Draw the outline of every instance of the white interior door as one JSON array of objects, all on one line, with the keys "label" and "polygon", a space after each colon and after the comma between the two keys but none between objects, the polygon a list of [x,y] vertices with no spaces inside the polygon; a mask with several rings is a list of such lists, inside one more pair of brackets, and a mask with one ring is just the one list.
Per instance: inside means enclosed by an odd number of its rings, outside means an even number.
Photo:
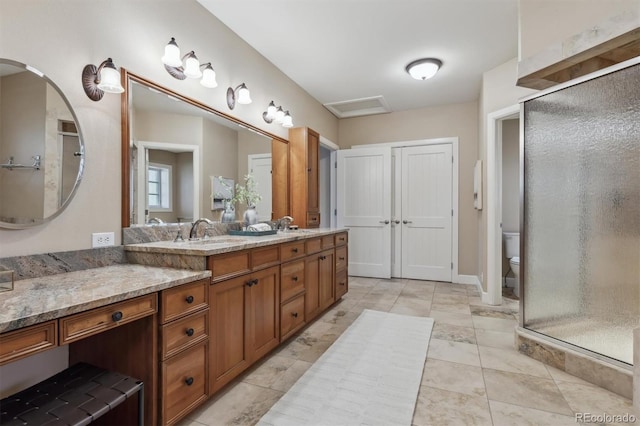
[{"label": "white interior door", "polygon": [[407,278],[441,281],[452,281],[452,148],[450,144],[402,147],[402,223],[398,226],[402,226],[402,277]]},{"label": "white interior door", "polygon": [[392,148],[392,187],[391,228],[391,240],[392,244],[391,251],[391,271],[392,277],[402,277],[402,225],[401,221],[402,217],[402,169],[401,165],[402,157],[402,148]]},{"label": "white interior door", "polygon": [[339,150],[337,156],[337,226],[349,228],[349,274],[359,276],[386,278],[391,277],[391,155],[391,147]]},{"label": "white interior door", "polygon": [[248,156],[248,170],[254,177],[254,181],[258,183],[256,187],[257,191],[262,197],[255,207],[258,214],[258,221],[268,221],[272,220],[272,157],[269,152],[268,154],[256,154]]}]

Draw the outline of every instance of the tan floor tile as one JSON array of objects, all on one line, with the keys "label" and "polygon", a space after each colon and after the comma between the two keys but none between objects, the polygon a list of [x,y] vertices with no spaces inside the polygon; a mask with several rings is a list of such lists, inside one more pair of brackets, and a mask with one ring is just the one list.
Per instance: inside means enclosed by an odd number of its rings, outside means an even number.
[{"label": "tan floor tile", "polygon": [[241,382],[236,384],[213,401],[202,408],[193,413],[189,418],[203,424],[211,426],[226,425],[254,425],[284,393],[277,391]]},{"label": "tan floor tile", "polygon": [[508,319],[487,317],[472,315],[474,326],[476,328],[513,333],[517,325],[517,321],[514,319]]},{"label": "tan floor tile", "polygon": [[556,413],[571,416],[573,412],[556,386],[555,382],[551,379],[545,379],[528,375],[495,370],[483,368],[486,389],[489,400],[499,401],[503,402]]},{"label": "tan floor tile", "polygon": [[464,293],[439,293],[435,292],[433,296],[433,303],[440,304],[468,305],[468,296]]},{"label": "tan floor tile", "polygon": [[461,313],[442,311],[433,308],[433,304],[429,316],[434,319],[436,323],[439,322],[455,325],[466,327],[473,327],[473,322],[470,313]]},{"label": "tan floor tile", "polygon": [[515,350],[515,332],[505,332],[482,329],[476,329],[475,331],[477,343],[478,345],[505,349],[508,350]]},{"label": "tan floor tile", "polygon": [[549,365],[545,365],[549,373],[553,379],[557,382],[568,382],[581,384],[586,385],[594,385],[580,378],[567,373],[561,370],[556,368]]},{"label": "tan floor tile", "polygon": [[281,375],[278,378],[271,386],[272,389],[284,392],[288,391],[295,383],[313,364],[305,361],[298,360]]},{"label": "tan floor tile", "polygon": [[520,406],[496,401],[489,401],[493,422],[493,426],[576,426],[575,416],[563,415]]},{"label": "tan floor tile", "polygon": [[450,341],[431,338],[428,349],[427,355],[428,359],[436,359],[475,366],[480,366],[480,360],[477,345]]},{"label": "tan floor tile", "polygon": [[412,281],[408,281],[400,294],[403,296],[413,297],[421,299],[431,299],[433,296],[435,288],[435,284],[426,282]]},{"label": "tan floor tile", "polygon": [[486,395],[482,369],[478,367],[466,365],[434,359],[426,360],[421,385],[454,392],[461,393],[473,396],[484,396]]},{"label": "tan floor tile", "polygon": [[390,312],[395,313],[407,315],[418,316],[429,316],[431,304],[430,300],[421,299],[417,298],[404,296],[400,295],[390,310]]},{"label": "tan floor tile", "polygon": [[547,379],[552,379],[546,368],[542,362],[535,360],[512,349],[506,349],[482,346],[478,346],[480,357],[482,367],[497,370],[530,375]]},{"label": "tan floor tile", "polygon": [[413,424],[417,426],[448,425],[492,425],[489,407],[485,397],[479,397],[423,386],[421,386],[414,414]]},{"label": "tan floor tile", "polygon": [[476,344],[476,339],[475,330],[471,327],[464,327],[435,321],[432,333],[432,338],[467,343]]},{"label": "tan floor tile", "polygon": [[263,362],[260,363],[247,374],[246,374],[242,380],[244,382],[263,387],[269,387],[278,380],[280,376],[286,372],[288,368],[292,366],[296,361],[293,359],[276,355],[268,358]]},{"label": "tan floor tile", "polygon": [[453,313],[466,314],[470,314],[470,310],[468,304],[458,304],[440,303],[432,302],[431,309],[434,310]]},{"label": "tan floor tile", "polygon": [[593,385],[586,385],[577,383],[565,382],[559,381],[557,385],[566,400],[575,413],[584,413],[617,415],[634,414],[636,418],[640,418],[640,413],[633,408],[631,401],[618,395]]}]

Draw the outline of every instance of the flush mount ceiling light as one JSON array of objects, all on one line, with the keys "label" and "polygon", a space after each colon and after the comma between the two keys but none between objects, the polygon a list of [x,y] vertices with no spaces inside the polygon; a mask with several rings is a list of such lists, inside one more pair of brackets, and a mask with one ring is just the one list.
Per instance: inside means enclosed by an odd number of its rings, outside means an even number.
[{"label": "flush mount ceiling light", "polygon": [[94,101],[98,101],[103,98],[104,93],[123,93],[124,89],[120,82],[120,74],[113,63],[112,59],[108,58],[97,67],[91,64],[85,66],[82,73],[82,82],[84,90],[88,97]]},{"label": "flush mount ceiling light", "polygon": [[235,88],[229,87],[227,91],[227,104],[230,109],[233,110],[237,101],[238,104],[250,104],[252,101],[250,97],[250,93],[248,88],[246,86],[244,82]]},{"label": "flush mount ceiling light", "polygon": [[217,87],[216,74],[210,62],[204,64],[200,64],[195,52],[191,51],[181,58],[180,50],[173,36],[170,41],[165,47],[165,52],[161,59],[167,72],[176,79],[183,80],[187,78],[201,78],[200,82],[204,87],[211,88]]},{"label": "flush mount ceiling light", "polygon": [[408,64],[405,69],[414,79],[420,80],[424,80],[432,78],[438,71],[442,65],[442,61],[438,59],[432,58],[427,58],[414,61]]},{"label": "flush mount ceiling light", "polygon": [[268,124],[275,122],[276,124],[280,124],[284,127],[293,127],[292,117],[288,111],[284,111],[282,106],[276,107],[274,101],[271,101],[268,106],[266,111],[262,115],[265,122],[270,123]]}]

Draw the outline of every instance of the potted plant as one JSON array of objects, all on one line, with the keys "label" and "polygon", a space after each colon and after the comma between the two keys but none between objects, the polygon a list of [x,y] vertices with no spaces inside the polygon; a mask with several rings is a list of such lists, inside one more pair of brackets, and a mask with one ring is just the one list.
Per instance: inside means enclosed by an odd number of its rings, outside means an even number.
[{"label": "potted plant", "polygon": [[231,190],[226,192],[233,194],[231,198],[225,200],[225,207],[228,201],[232,208],[239,203],[247,205],[243,217],[245,224],[249,225],[257,223],[257,219],[256,204],[262,199],[261,195],[257,192],[257,184],[253,175],[250,173],[244,176],[244,185],[237,183],[235,186],[235,192],[224,180],[220,180],[223,186],[224,186]]}]

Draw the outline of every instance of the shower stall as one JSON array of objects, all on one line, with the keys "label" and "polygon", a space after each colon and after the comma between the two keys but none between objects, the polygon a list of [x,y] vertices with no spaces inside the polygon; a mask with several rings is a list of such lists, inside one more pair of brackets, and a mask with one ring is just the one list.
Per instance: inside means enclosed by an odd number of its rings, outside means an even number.
[{"label": "shower stall", "polygon": [[633,329],[640,327],[640,57],[573,82],[542,92],[523,100],[521,111],[521,296],[521,327],[554,342],[620,365],[633,365]]}]

